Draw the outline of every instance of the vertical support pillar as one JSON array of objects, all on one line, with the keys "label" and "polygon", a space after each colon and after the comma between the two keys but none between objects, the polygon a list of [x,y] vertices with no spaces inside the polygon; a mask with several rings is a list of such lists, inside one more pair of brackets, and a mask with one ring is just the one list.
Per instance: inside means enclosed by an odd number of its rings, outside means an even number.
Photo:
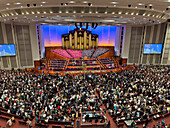
[{"label": "vertical support pillar", "polygon": [[91,48],[91,33],[89,33],[89,48]]},{"label": "vertical support pillar", "polygon": [[98,36],[96,39],[96,48],[98,48]]},{"label": "vertical support pillar", "polygon": [[74,36],[74,44],[76,50],[77,48],[77,31],[75,31]]},{"label": "vertical support pillar", "polygon": [[70,32],[69,37],[69,41],[70,45],[69,48],[72,49],[72,34]]},{"label": "vertical support pillar", "polygon": [[64,37],[62,37],[62,48],[64,48]]},{"label": "vertical support pillar", "polygon": [[80,51],[82,48],[82,37],[80,35],[80,43],[79,41],[80,45],[80,49],[79,47]]},{"label": "vertical support pillar", "polygon": [[84,31],[84,49],[87,49],[87,31]]}]

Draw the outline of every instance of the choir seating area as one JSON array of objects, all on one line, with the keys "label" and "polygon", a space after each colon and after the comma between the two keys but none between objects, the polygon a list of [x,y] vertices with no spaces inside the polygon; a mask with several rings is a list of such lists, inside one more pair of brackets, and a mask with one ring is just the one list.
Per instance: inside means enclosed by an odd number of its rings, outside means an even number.
[{"label": "choir seating area", "polygon": [[61,56],[66,58],[67,59],[76,58],[76,59],[85,57],[90,58],[97,58],[102,55],[110,51],[108,50],[110,49],[102,49],[100,48],[98,49],[94,50],[96,49],[82,50],[73,50],[67,49],[69,50],[57,49],[53,50],[53,52]]}]

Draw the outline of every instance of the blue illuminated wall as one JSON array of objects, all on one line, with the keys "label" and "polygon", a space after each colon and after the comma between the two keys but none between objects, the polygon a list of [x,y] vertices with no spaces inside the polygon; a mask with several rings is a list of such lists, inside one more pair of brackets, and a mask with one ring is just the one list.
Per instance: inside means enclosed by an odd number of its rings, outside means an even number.
[{"label": "blue illuminated wall", "polygon": [[[66,34],[70,32],[69,31],[73,30],[77,27],[73,26],[67,26],[51,25],[43,25],[43,39],[45,46],[62,46],[62,42],[61,37],[62,34]],[[89,29],[87,30],[92,31],[93,34],[95,34],[99,35],[99,44],[97,45],[102,46],[115,46],[116,34],[116,26],[99,26],[95,29],[94,29],[90,27],[89,28]]]}]

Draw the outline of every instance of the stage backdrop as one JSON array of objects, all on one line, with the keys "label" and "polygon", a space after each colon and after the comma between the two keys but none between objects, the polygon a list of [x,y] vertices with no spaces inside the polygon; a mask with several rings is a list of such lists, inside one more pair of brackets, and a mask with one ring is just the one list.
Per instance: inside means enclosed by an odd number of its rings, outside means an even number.
[{"label": "stage backdrop", "polygon": [[[74,26],[69,26],[53,25],[43,25],[43,42],[45,46],[45,47],[50,46],[61,46],[62,44],[61,35],[63,34],[70,33],[68,32],[77,28]],[[88,30],[91,31],[92,31],[93,34],[98,34],[99,36],[99,44],[97,45],[102,46],[115,46],[116,34],[116,26],[99,26],[95,29],[93,29],[93,28],[89,26]],[[85,28],[85,27],[86,26],[82,27]]]}]

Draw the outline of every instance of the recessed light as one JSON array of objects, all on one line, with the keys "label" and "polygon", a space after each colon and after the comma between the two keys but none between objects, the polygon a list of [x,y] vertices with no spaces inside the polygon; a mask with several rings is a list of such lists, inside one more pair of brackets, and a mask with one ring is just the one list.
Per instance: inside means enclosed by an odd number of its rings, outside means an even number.
[{"label": "recessed light", "polygon": [[84,11],[81,11],[81,13],[84,13]]},{"label": "recessed light", "polygon": [[16,3],[14,4],[20,5],[22,3]]},{"label": "recessed light", "polygon": [[45,4],[47,2],[42,2],[40,3]]},{"label": "recessed light", "polygon": [[113,6],[116,7],[116,5]]},{"label": "recessed light", "polygon": [[122,12],[118,12],[118,14],[122,14]]},{"label": "recessed light", "polygon": [[75,3],[75,1],[71,1],[68,3]]},{"label": "recessed light", "polygon": [[20,7],[23,8],[23,6]]},{"label": "recessed light", "polygon": [[73,11],[73,13],[76,13],[76,11]]},{"label": "recessed light", "polygon": [[5,8],[8,9],[10,8]]},{"label": "recessed light", "polygon": [[115,14],[115,12],[112,12],[112,14]]},{"label": "recessed light", "polygon": [[119,2],[110,2],[113,4],[117,4]]},{"label": "recessed light", "polygon": [[152,4],[149,4],[149,6],[152,6]]},{"label": "recessed light", "polygon": [[96,13],[98,13],[97,10]]},{"label": "recessed light", "polygon": [[128,12],[126,12],[125,15],[128,15]]},{"label": "recessed light", "polygon": [[89,3],[87,1],[83,1],[83,3]]},{"label": "recessed light", "polygon": [[8,5],[10,5],[10,3],[5,4]]},{"label": "recessed light", "polygon": [[44,6],[42,4],[39,6]]},{"label": "recessed light", "polygon": [[142,3],[138,3],[138,5],[145,5]]},{"label": "recessed light", "polygon": [[92,13],[92,11],[89,11],[89,13]]},{"label": "recessed light", "polygon": [[65,12],[68,13],[68,11]]}]

